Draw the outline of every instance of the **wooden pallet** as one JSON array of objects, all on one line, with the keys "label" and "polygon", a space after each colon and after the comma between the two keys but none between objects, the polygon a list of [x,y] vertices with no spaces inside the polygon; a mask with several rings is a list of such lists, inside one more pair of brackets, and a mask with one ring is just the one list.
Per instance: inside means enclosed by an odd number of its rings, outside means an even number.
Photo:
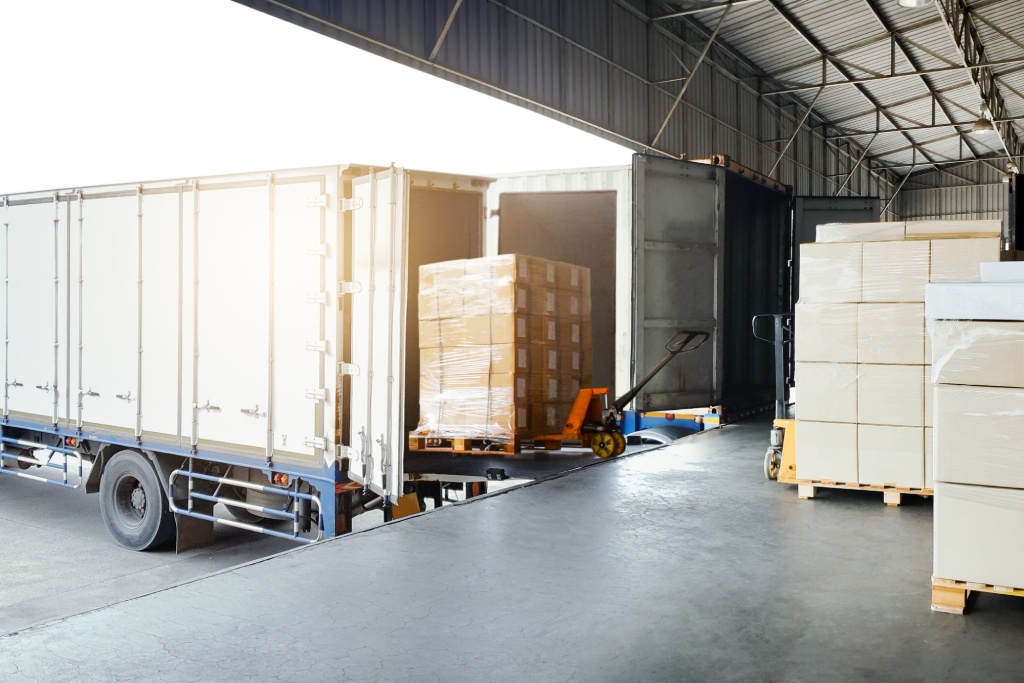
[{"label": "wooden pallet", "polygon": [[922,489],[914,489],[907,487],[897,487],[889,486],[852,484],[822,480],[804,480],[798,479],[791,483],[798,484],[798,495],[800,499],[809,499],[815,497],[816,488],[829,488],[849,490],[882,492],[883,496],[883,502],[889,506],[898,506],[902,503],[902,495],[918,495],[926,498],[934,495],[933,489],[926,488]]},{"label": "wooden pallet", "polygon": [[415,436],[409,435],[409,451],[450,452],[454,454],[478,454],[482,453],[503,454],[515,454],[521,452],[523,442],[518,436],[511,442],[506,443],[496,442],[492,439],[478,438],[448,438]]},{"label": "wooden pallet", "polygon": [[931,609],[934,611],[952,614],[962,615],[972,591],[1018,596],[1024,597],[1024,589],[987,584],[957,581],[932,577],[932,598]]}]

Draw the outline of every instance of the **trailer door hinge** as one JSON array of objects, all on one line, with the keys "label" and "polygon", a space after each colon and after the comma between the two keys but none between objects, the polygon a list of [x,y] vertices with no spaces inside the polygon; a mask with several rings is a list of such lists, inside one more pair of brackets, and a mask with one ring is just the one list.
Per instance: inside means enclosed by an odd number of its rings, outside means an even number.
[{"label": "trailer door hinge", "polygon": [[359,455],[355,449],[347,445],[339,444],[337,447],[337,459],[346,458],[353,460],[358,459]]},{"label": "trailer door hinge", "polygon": [[322,353],[326,352],[326,341],[322,340],[315,340],[311,341],[306,341],[305,346],[306,351],[318,352]]},{"label": "trailer door hinge", "polygon": [[360,282],[356,281],[344,281],[340,283],[340,295],[349,294],[356,294],[362,292],[362,286]]},{"label": "trailer door hinge", "polygon": [[320,194],[314,196],[308,197],[306,203],[307,207],[312,208],[319,207],[323,207],[327,206],[327,194]]},{"label": "trailer door hinge", "polygon": [[327,390],[324,388],[307,388],[305,391],[305,398],[318,401],[327,401]]},{"label": "trailer door hinge", "polygon": [[307,447],[323,450],[327,449],[327,439],[322,437],[306,437],[303,444]]},{"label": "trailer door hinge", "polygon": [[345,375],[358,376],[360,373],[360,369],[358,365],[351,363],[347,363],[341,362],[338,366],[340,374]]},{"label": "trailer door hinge", "polygon": [[362,198],[343,198],[340,203],[340,211],[353,211],[362,208],[363,202]]},{"label": "trailer door hinge", "polygon": [[314,304],[327,305],[328,301],[328,292],[321,292],[316,294],[310,294],[306,296],[306,302]]},{"label": "trailer door hinge", "polygon": [[313,246],[307,247],[306,252],[307,255],[320,256],[326,256],[327,250],[326,244],[321,244]]}]

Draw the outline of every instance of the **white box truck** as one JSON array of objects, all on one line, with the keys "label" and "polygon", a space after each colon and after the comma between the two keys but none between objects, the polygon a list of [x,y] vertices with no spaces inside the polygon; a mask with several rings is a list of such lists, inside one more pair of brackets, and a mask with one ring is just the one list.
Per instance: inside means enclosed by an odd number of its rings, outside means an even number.
[{"label": "white box truck", "polygon": [[[353,509],[363,509],[371,498],[386,511],[403,493],[403,445],[410,416],[415,421],[418,369],[415,343],[407,344],[407,287],[419,261],[481,256],[485,179],[383,168],[333,166],[303,169],[11,195],[2,199],[3,257],[4,392],[0,440],[0,473],[100,493],[102,518],[113,537],[124,547],[146,550],[176,538],[179,550],[210,542],[214,521],[306,541],[350,531]],[[212,510],[222,502],[236,519],[218,519]],[[262,519],[291,521],[287,529],[259,524]],[[39,476],[39,467],[56,469],[56,476]],[[410,244],[423,252],[410,258]]]}]

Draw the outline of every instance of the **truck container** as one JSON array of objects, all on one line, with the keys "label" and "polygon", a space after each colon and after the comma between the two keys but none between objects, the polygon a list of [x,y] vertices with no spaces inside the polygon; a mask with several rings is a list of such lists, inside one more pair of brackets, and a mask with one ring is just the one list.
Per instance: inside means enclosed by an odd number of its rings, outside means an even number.
[{"label": "truck container", "polygon": [[[481,255],[485,179],[384,168],[332,166],[314,168],[20,194],[3,197],[4,398],[0,438],[0,472],[100,493],[103,519],[117,542],[132,549],[148,549],[176,537],[179,550],[210,541],[215,521],[305,541],[350,530],[352,510],[376,503],[386,510],[402,493],[406,415],[415,416],[418,373],[414,325],[416,296],[407,296],[420,262]],[[220,501],[236,519],[219,521],[212,510]],[[291,521],[290,529],[258,524],[261,519]],[[57,478],[34,474],[36,467],[57,468]]]}]

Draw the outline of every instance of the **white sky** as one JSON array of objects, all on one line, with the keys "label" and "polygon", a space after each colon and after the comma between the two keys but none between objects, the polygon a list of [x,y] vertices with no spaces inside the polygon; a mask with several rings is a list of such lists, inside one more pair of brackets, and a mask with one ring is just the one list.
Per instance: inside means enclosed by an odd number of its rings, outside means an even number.
[{"label": "white sky", "polygon": [[373,163],[472,174],[629,163],[630,150],[526,110],[400,65],[226,0],[65,0],[42,2],[0,1],[0,64],[4,64],[0,108],[0,193],[348,162]]}]

